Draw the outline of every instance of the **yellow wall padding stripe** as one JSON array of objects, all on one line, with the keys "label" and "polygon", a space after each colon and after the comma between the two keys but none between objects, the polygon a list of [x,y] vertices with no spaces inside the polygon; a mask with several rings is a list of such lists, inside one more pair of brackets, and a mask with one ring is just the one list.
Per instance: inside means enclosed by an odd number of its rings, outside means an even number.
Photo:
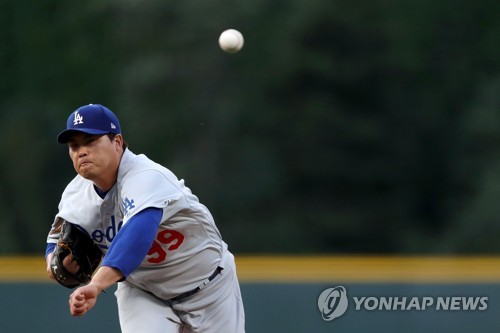
[{"label": "yellow wall padding stripe", "polygon": [[237,261],[237,269],[241,282],[340,282],[365,283],[500,283],[500,257],[408,257],[374,256],[297,256],[293,257],[285,256],[238,256]]},{"label": "yellow wall padding stripe", "polygon": [[[500,283],[500,257],[475,256],[473,257],[419,256],[404,257],[396,256],[259,256],[237,255],[236,260],[239,279],[243,283],[261,282],[292,283],[330,283],[334,282],[367,283]],[[0,282],[49,282],[46,272],[45,259],[41,256],[23,256],[21,257],[0,257]]]},{"label": "yellow wall padding stripe", "polygon": [[0,281],[18,282],[43,281],[48,281],[46,270],[45,258],[43,256],[37,257],[32,256],[30,257],[0,257]]}]

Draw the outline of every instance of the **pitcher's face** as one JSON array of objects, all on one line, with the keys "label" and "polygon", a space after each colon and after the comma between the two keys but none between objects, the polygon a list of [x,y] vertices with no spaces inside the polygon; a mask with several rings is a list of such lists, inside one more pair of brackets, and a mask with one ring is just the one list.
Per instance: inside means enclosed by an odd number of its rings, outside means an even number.
[{"label": "pitcher's face", "polygon": [[93,135],[82,133],[75,133],[68,142],[69,154],[76,172],[83,177],[92,181],[104,191],[109,190],[116,180],[117,172],[122,153],[122,139],[121,135],[116,135],[112,140],[106,135]]}]

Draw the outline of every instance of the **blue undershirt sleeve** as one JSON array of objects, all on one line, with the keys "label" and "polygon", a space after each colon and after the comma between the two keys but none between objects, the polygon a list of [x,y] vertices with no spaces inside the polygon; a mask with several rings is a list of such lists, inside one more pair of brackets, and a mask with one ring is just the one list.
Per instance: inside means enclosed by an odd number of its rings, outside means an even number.
[{"label": "blue undershirt sleeve", "polygon": [[157,233],[162,218],[163,210],[159,208],[146,208],[132,217],[120,230],[117,234],[104,258],[102,265],[114,268],[120,271],[124,277],[123,280],[139,266],[147,254],[152,245]]},{"label": "blue undershirt sleeve", "polygon": [[56,244],[54,243],[47,243],[47,245],[45,253],[45,257],[46,257],[51,253],[53,252],[56,246]]}]

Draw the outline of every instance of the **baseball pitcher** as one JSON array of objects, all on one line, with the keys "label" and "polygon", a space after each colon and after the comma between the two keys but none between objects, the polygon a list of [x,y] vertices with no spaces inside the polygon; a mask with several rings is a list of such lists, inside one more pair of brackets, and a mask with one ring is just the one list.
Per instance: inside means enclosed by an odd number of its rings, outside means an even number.
[{"label": "baseball pitcher", "polygon": [[[181,332],[206,333],[244,333],[245,318],[234,258],[220,234],[209,211],[173,172],[144,156],[132,153],[123,138],[119,121],[115,114],[103,105],[91,104],[80,107],[69,116],[65,129],[58,136],[59,143],[67,144],[70,157],[77,175],[67,186],[62,194],[57,213],[48,235],[46,256],[48,276],[69,288],[76,288],[70,296],[69,304],[71,315],[82,316],[92,309],[102,291],[118,282],[116,295],[122,332],[175,333]],[[78,248],[83,244],[89,244],[83,239],[89,239],[98,251]],[[69,231],[76,232],[73,237],[66,235]],[[89,263],[101,262],[98,267]],[[95,256],[88,256],[91,251]]]}]

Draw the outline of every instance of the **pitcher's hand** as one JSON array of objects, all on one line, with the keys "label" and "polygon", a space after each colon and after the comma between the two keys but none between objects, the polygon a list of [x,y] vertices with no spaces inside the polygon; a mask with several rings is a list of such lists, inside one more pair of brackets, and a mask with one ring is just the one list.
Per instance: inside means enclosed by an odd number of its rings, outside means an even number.
[{"label": "pitcher's hand", "polygon": [[70,295],[69,302],[70,312],[72,316],[82,316],[88,311],[96,304],[97,298],[100,292],[97,286],[90,284],[78,288]]}]

